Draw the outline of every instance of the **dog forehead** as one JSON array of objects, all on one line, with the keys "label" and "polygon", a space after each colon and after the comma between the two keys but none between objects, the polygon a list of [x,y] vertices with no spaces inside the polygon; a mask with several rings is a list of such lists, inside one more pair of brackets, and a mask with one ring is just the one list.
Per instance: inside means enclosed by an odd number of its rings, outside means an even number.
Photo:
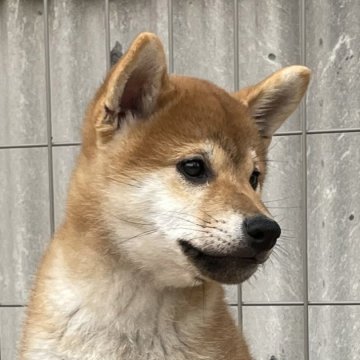
[{"label": "dog forehead", "polygon": [[130,132],[126,147],[120,146],[116,152],[119,163],[124,163],[127,158],[132,165],[135,161],[137,167],[158,168],[168,165],[173,164],[188,155],[205,152],[208,144],[215,144],[214,151],[219,155],[218,149],[222,149],[224,155],[236,164],[242,163],[249,155],[249,149],[255,148],[260,144],[258,131],[255,124],[249,116],[244,105],[239,102],[224,90],[204,80],[182,77],[171,78],[173,88],[161,98],[159,107],[150,120],[141,122]]},{"label": "dog forehead", "polygon": [[185,77],[174,77],[172,80],[175,86],[176,97],[171,100],[171,105],[165,108],[167,110],[162,112],[161,120],[156,126],[162,129],[158,133],[169,131],[178,141],[197,143],[206,142],[210,142],[220,147],[233,158],[242,156],[248,153],[249,149],[255,147],[259,137],[256,126],[248,114],[247,109],[244,104],[232,97],[229,93],[213,84],[203,80]]}]

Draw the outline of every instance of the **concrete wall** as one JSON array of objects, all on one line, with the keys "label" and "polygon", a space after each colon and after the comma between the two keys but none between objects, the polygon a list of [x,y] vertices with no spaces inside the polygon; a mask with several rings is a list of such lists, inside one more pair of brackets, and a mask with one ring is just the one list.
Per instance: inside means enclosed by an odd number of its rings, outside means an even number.
[{"label": "concrete wall", "polygon": [[68,179],[80,142],[79,129],[86,104],[106,72],[109,48],[118,40],[125,49],[138,32],[145,30],[158,33],[163,40],[169,57],[169,68],[177,73],[206,78],[230,90],[255,82],[282,66],[305,62],[313,71],[312,84],[304,105],[279,132],[271,147],[269,176],[265,196],[271,210],[284,229],[284,234],[271,261],[239,291],[235,286],[227,289],[228,302],[234,315],[242,325],[253,350],[255,359],[355,360],[360,358],[360,227],[359,223],[360,211],[360,95],[360,1],[354,0],[109,0],[1,0],[0,5],[0,346],[1,360],[13,360],[22,316],[36,265],[62,215]]}]

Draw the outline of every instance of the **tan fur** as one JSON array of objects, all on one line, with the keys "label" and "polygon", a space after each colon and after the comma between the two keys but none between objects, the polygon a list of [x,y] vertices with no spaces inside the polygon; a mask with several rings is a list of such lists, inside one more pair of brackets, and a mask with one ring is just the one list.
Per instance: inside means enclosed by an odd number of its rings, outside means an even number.
[{"label": "tan fur", "polygon": [[[203,274],[184,254],[177,243],[179,239],[190,240],[195,245],[214,254],[231,255],[241,239],[240,225],[245,216],[268,213],[259,195],[249,184],[249,178],[255,167],[261,172],[260,190],[266,173],[266,151],[272,134],[295,108],[305,91],[308,83],[309,71],[303,67],[291,67],[281,70],[258,85],[231,95],[207,81],[167,75],[162,44],[154,34],[142,33],[134,42],[129,50],[109,74],[88,109],[84,125],[82,149],[71,180],[65,220],[56,233],[42,261],[29,305],[21,347],[21,359],[82,360],[151,360],[170,359],[247,360],[251,358],[246,343],[228,313],[221,285]],[[176,171],[176,164],[184,158],[200,154],[213,168],[212,178],[204,185],[191,185]],[[249,277],[257,268],[243,268],[240,281]],[[263,254],[265,259],[270,253]]]}]

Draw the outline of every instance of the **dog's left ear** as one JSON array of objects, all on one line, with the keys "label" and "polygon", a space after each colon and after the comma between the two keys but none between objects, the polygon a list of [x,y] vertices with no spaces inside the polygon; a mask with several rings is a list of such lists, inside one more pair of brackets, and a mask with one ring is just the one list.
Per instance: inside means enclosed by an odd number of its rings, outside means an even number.
[{"label": "dog's left ear", "polygon": [[126,119],[132,118],[144,120],[150,116],[156,109],[159,97],[162,92],[168,83],[168,78],[165,54],[160,40],[155,34],[149,33],[141,33],[133,42],[128,50],[113,67],[99,91],[95,103],[95,125],[97,137],[96,141],[98,145],[104,144],[111,139],[115,131],[121,131],[123,123]]},{"label": "dog's left ear", "polygon": [[274,73],[259,83],[251,87],[245,88],[234,94],[234,96],[248,107],[250,113],[257,125],[262,136],[269,142],[273,134],[294,111],[297,107],[306,91],[310,78],[310,71],[307,67],[301,66],[289,66]]}]

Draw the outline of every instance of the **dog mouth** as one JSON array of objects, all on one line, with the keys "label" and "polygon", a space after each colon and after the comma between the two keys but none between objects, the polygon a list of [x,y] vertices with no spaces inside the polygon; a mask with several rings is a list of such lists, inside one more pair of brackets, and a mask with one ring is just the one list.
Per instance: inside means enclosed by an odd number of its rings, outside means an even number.
[{"label": "dog mouth", "polygon": [[237,254],[231,255],[233,254],[226,255],[210,254],[204,251],[199,249],[191,244],[187,241],[183,240],[180,240],[179,242],[185,254],[193,258],[199,258],[211,260],[212,259],[220,260],[220,261],[232,259],[236,259],[240,261],[244,264],[261,264],[262,262],[255,256],[249,256],[235,255]]},{"label": "dog mouth", "polygon": [[203,275],[213,280],[226,284],[238,284],[248,279],[256,270],[259,265],[264,263],[268,257],[267,254],[262,253],[251,256],[247,254],[239,252],[224,255],[220,254],[211,254],[194,246],[190,242],[183,240],[179,240],[179,244],[184,254],[198,269]]}]

